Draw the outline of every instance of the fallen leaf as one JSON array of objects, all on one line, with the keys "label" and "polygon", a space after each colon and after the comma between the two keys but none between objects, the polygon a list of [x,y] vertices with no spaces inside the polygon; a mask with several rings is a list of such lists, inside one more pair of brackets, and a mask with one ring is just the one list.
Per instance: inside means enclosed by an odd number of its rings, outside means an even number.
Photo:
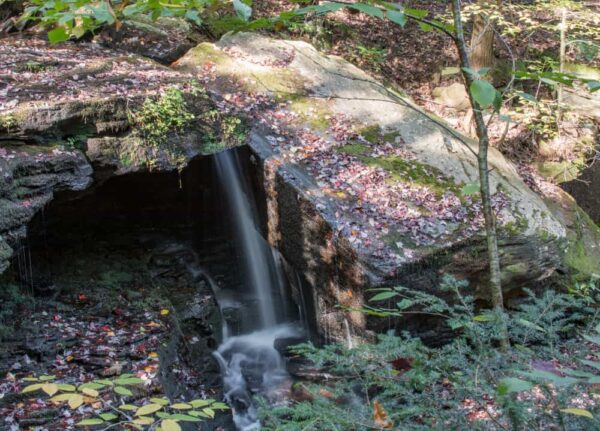
[{"label": "fallen leaf", "polygon": [[387,413],[379,401],[375,400],[373,404],[374,412],[374,421],[377,426],[383,429],[390,429],[393,427],[393,423],[389,419]]}]

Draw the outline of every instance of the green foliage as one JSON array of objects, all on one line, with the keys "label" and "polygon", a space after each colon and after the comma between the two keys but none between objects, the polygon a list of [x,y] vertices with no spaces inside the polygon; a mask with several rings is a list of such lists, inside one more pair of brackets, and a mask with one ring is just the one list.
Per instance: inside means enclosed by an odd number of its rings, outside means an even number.
[{"label": "green foliage", "polygon": [[[596,327],[598,310],[596,299],[548,291],[537,297],[530,291],[510,316],[500,316],[488,311],[478,311],[474,299],[466,293],[467,284],[446,276],[433,294],[416,292],[400,287],[377,290],[372,299],[388,308],[366,307],[365,311],[375,316],[400,317],[422,313],[427,319],[440,318],[455,331],[455,338],[448,344],[439,348],[428,347],[420,340],[405,333],[380,335],[376,343],[349,348],[339,343],[319,348],[307,343],[294,348],[295,353],[302,355],[317,369],[330,376],[328,380],[312,383],[297,384],[292,393],[300,394],[297,402],[269,410],[264,406],[261,410],[264,429],[288,431],[390,429],[415,430],[448,429],[507,429],[518,430],[541,429],[597,429],[600,410],[592,400],[593,384],[600,380],[600,370],[595,343],[600,344],[596,329],[588,336],[588,328]],[[508,324],[512,348],[505,352],[497,348],[499,336],[497,321],[504,318]],[[381,411],[380,405],[392,425],[383,427]]]},{"label": "green foliage", "polygon": [[212,419],[217,411],[230,409],[225,404],[211,399],[198,399],[187,402],[173,402],[165,398],[159,397],[150,398],[140,405],[117,403],[116,399],[124,400],[134,396],[134,388],[144,385],[143,380],[131,374],[123,374],[113,379],[98,379],[77,385],[66,384],[55,382],[56,378],[50,375],[24,378],[23,382],[32,383],[22,388],[21,393],[29,393],[42,392],[50,397],[48,401],[57,405],[65,404],[74,411],[85,404],[101,404],[100,413],[95,406],[93,416],[89,416],[76,423],[78,427],[106,424],[110,427],[119,425],[123,428],[144,429],[156,430],[159,424],[163,431],[182,431],[179,422],[200,422],[206,419]]},{"label": "green foliage", "polygon": [[[114,25],[118,27],[123,20],[135,16],[144,16],[154,20],[160,17],[180,17],[200,26],[202,22],[201,13],[219,3],[215,0],[169,0],[165,1],[145,0],[138,0],[131,2],[124,0],[111,1],[107,0],[94,1],[90,0],[64,0],[60,1],[46,0],[30,0],[21,19],[39,21],[43,26],[52,29],[47,33],[51,43],[63,42],[71,38],[80,38],[89,32],[93,32],[105,25]],[[243,9],[245,16],[249,17],[248,11],[241,6],[241,2],[236,0],[234,6],[237,12]]]}]

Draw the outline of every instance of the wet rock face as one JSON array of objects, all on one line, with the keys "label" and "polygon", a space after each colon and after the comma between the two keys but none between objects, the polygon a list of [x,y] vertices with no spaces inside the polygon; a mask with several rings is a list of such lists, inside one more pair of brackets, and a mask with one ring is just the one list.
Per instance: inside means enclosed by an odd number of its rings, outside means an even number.
[{"label": "wet rock face", "polygon": [[0,148],[0,173],[2,177],[0,184],[0,273],[7,269],[14,248],[26,235],[26,225],[41,208],[51,201],[55,192],[67,190],[79,191],[84,189],[92,183],[92,168],[80,151],[68,151],[37,146],[24,146]]}]

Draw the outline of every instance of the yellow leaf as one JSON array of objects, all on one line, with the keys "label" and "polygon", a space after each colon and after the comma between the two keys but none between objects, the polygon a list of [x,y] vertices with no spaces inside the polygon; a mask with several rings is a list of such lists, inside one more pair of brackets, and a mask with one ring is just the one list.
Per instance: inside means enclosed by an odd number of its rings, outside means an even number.
[{"label": "yellow leaf", "polygon": [[588,410],[577,408],[569,408],[565,409],[562,409],[561,412],[572,414],[585,417],[592,419],[593,419],[593,415]]},{"label": "yellow leaf", "polygon": [[164,431],[181,431],[180,427],[176,421],[171,419],[165,419],[161,421],[161,426]]},{"label": "yellow leaf", "polygon": [[45,383],[47,384],[43,384],[41,388],[44,392],[50,396],[53,396],[59,389],[57,384],[51,383]]},{"label": "yellow leaf", "polygon": [[141,407],[136,411],[136,416],[142,416],[154,413],[155,412],[162,409],[162,406],[159,404],[153,403],[155,404],[148,404]]},{"label": "yellow leaf", "polygon": [[160,314],[163,316],[167,316],[170,312],[170,310],[165,308],[164,308],[160,310]]},{"label": "yellow leaf", "polygon": [[82,389],[82,393],[91,397],[97,397],[99,394],[100,393],[96,390],[89,388],[86,387]]},{"label": "yellow leaf", "polygon": [[190,404],[180,403],[176,403],[169,406],[173,409],[180,410],[187,410],[192,409],[192,406]]},{"label": "yellow leaf", "polygon": [[82,395],[78,394],[73,394],[71,398],[69,399],[68,403],[70,408],[72,409],[76,409],[80,406],[82,405],[84,400]]},{"label": "yellow leaf", "polygon": [[51,402],[59,403],[60,402],[69,401],[72,396],[74,396],[74,394],[69,394],[62,394],[55,396],[50,399]]},{"label": "yellow leaf", "polygon": [[157,352],[150,352],[148,356],[150,358],[157,358],[158,356]]},{"label": "yellow leaf", "polygon": [[31,392],[39,390],[42,386],[42,384],[34,384],[32,385],[27,386],[20,392],[25,393]]},{"label": "yellow leaf", "polygon": [[134,424],[143,425],[149,425],[153,424],[155,420],[154,419],[149,417],[142,416],[137,418],[132,421]]}]

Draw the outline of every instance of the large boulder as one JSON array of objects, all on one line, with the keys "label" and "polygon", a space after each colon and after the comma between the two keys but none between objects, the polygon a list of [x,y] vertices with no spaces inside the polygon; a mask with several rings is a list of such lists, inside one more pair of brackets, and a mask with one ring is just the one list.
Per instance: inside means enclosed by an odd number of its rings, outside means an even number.
[{"label": "large boulder", "polygon": [[[268,201],[269,239],[313,287],[320,329],[340,335],[350,326],[360,332],[365,326],[362,313],[348,313],[336,306],[358,307],[364,304],[365,288],[401,283],[419,289],[432,289],[445,271],[470,281],[477,296],[486,297],[487,269],[482,215],[478,195],[469,193],[478,181],[476,143],[415,106],[410,100],[391,90],[341,58],[323,55],[310,45],[299,41],[275,40],[255,34],[229,34],[216,44],[202,43],[174,64],[177,70],[194,74],[224,107],[253,119],[250,145],[262,164]],[[499,226],[503,284],[506,290],[533,285],[563,266],[568,231],[539,196],[524,183],[513,165],[492,148],[489,155],[491,188]]]}]

